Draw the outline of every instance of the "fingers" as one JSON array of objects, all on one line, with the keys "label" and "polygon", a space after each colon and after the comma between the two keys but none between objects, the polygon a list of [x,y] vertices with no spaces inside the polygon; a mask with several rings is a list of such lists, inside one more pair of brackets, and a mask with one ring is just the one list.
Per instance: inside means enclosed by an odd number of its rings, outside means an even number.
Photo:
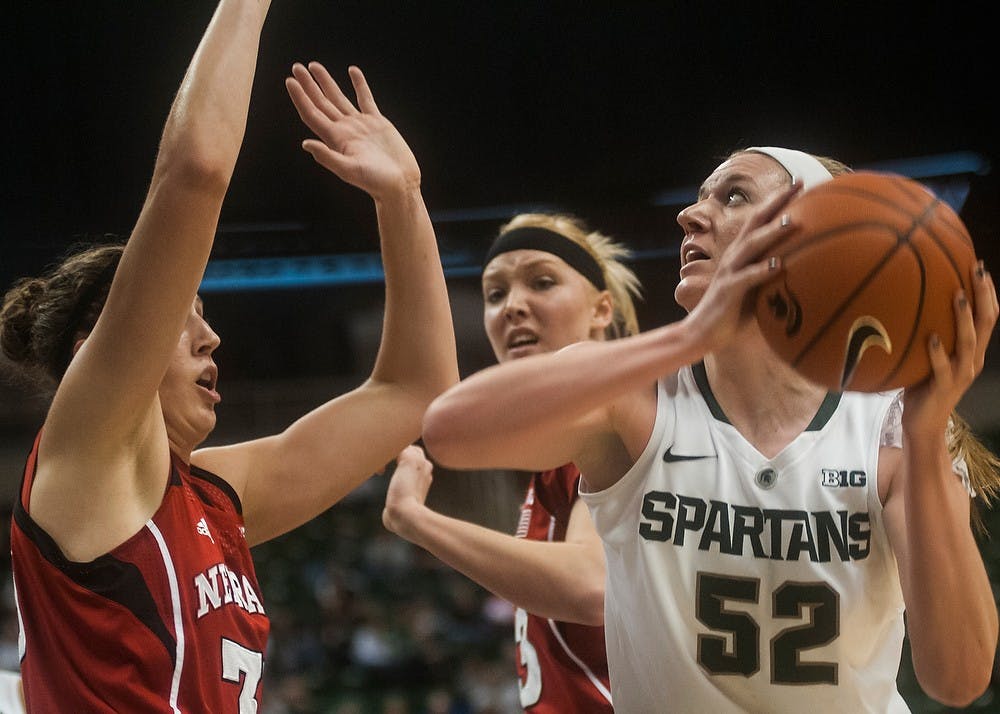
[{"label": "fingers", "polygon": [[401,452],[397,460],[406,460],[408,459],[418,461],[426,460],[426,458],[423,450],[419,445],[412,444],[405,447]]},{"label": "fingers", "polygon": [[309,63],[308,70],[314,80],[321,91],[325,99],[343,115],[357,114],[358,110],[342,91],[339,86],[322,64],[314,61]]},{"label": "fingers", "polygon": [[951,360],[945,351],[938,335],[934,334],[928,340],[928,355],[931,366],[931,370],[933,377],[933,384],[946,389],[950,389],[953,380],[954,374]]},{"label": "fingers", "polygon": [[[956,330],[955,346],[953,360],[953,371],[955,378],[964,382],[969,385],[982,368],[985,344],[982,349],[977,349],[978,338],[972,310],[964,290],[959,290],[953,300]],[[931,347],[931,355],[933,364],[935,352],[944,356],[944,351],[940,346],[940,341],[935,334]],[[935,369],[935,375],[939,377],[939,372]]]},{"label": "fingers", "polygon": [[317,124],[326,117],[315,105],[307,94],[301,83],[293,77],[290,77],[285,79],[285,86],[301,120],[309,127],[315,131]]},{"label": "fingers", "polygon": [[778,192],[763,204],[755,218],[751,223],[756,223],[756,225],[762,225],[773,221],[779,216],[779,212],[783,210],[793,198],[801,192],[803,184],[800,182],[794,182],[788,186],[782,191]]},{"label": "fingers", "polygon": [[1000,314],[1000,307],[995,284],[990,273],[985,268],[983,262],[979,261],[973,271],[974,308],[976,329],[979,340],[985,345],[989,340]]},{"label": "fingers", "polygon": [[737,267],[757,261],[788,235],[794,224],[789,215],[783,209],[787,207],[788,203],[801,189],[801,184],[797,183],[776,194],[765,203],[761,207],[748,222],[743,235],[735,252],[734,260]]},{"label": "fingers", "polygon": [[336,84],[322,66],[317,63],[310,63],[310,70],[298,62],[292,66],[292,74],[311,104],[327,118],[335,121],[342,117],[345,113],[341,108],[327,93],[327,89],[317,82],[323,81],[324,77],[336,87]]},{"label": "fingers", "polygon": [[361,112],[372,114],[380,114],[369,86],[360,68],[352,65],[348,70],[355,92]]},{"label": "fingers", "polygon": [[315,139],[306,139],[302,145],[303,149],[313,156],[315,161],[345,181],[356,164],[356,161],[348,158],[333,149],[323,142]]},{"label": "fingers", "polygon": [[739,282],[749,290],[758,286],[771,279],[782,267],[780,259],[776,257],[769,257],[768,259],[752,263],[740,271],[740,278]]},{"label": "fingers", "polygon": [[[310,62],[308,68],[300,63],[292,64],[292,76],[286,79],[286,87],[303,121],[315,130],[310,122],[324,117],[336,121],[345,116],[359,114],[358,110],[321,63],[317,62]],[[378,109],[369,86],[360,69],[352,66],[349,71],[359,105],[364,113],[379,114]]]},{"label": "fingers", "polygon": [[977,374],[981,371],[985,363],[985,354],[987,349],[1000,312],[998,304],[996,288],[991,276],[980,260],[973,269],[973,306],[967,310],[970,316],[965,320],[973,326],[969,328],[970,338],[974,345],[968,349],[974,349],[974,362]]},{"label": "fingers", "polygon": [[998,305],[995,284],[980,260],[973,270],[974,303],[971,304],[964,290],[959,290],[954,297],[955,335],[954,353],[949,358],[936,334],[931,337],[928,350],[936,382],[947,384],[957,383],[967,388],[982,370],[985,363],[985,354],[1000,311]]}]

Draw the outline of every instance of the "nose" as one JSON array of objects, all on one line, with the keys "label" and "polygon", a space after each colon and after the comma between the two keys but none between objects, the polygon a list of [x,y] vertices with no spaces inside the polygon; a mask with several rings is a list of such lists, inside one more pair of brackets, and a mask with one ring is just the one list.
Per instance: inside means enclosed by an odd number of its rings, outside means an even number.
[{"label": "nose", "polygon": [[517,287],[511,287],[506,296],[504,304],[503,313],[507,320],[512,321],[518,318],[522,318],[528,314],[528,304],[526,298],[526,291]]},{"label": "nose", "polygon": [[679,212],[676,219],[678,223],[684,231],[685,235],[700,232],[705,230],[709,223],[705,210],[703,201],[700,200],[695,203],[688,206]]},{"label": "nose", "polygon": [[195,343],[195,349],[197,354],[202,355],[210,355],[218,348],[221,343],[221,339],[217,333],[213,330],[207,321],[202,318],[200,320],[200,328],[198,332],[198,337]]}]

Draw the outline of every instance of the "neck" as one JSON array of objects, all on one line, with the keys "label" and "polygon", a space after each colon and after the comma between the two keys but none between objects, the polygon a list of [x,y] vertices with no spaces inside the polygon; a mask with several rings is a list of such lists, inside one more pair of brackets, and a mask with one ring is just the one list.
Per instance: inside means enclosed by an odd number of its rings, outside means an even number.
[{"label": "neck", "polygon": [[190,465],[191,455],[195,449],[208,435],[195,435],[186,433],[182,430],[173,428],[167,423],[167,438],[170,450],[184,461]]},{"label": "neck", "polygon": [[704,360],[709,383],[716,400],[730,422],[760,451],[768,457],[776,454],[809,425],[827,394],[826,389],[807,380],[774,353],[766,343],[759,331],[755,331],[732,347],[707,355]]}]

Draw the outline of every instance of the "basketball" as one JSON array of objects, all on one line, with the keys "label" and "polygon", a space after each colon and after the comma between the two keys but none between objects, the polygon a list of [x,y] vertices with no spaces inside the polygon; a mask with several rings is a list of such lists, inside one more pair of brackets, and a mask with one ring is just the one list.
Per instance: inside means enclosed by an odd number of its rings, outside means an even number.
[{"label": "basketball", "polygon": [[961,287],[972,301],[971,274],[977,257],[967,228],[952,208],[919,182],[898,175],[862,171],[840,175],[797,196],[786,208],[794,226],[774,251],[782,260],[784,271],[757,290],[755,309],[758,322],[771,347],[805,377],[834,391],[884,391],[918,384],[932,373],[927,350],[930,336],[937,333],[947,354],[953,353],[956,337],[953,298]]}]

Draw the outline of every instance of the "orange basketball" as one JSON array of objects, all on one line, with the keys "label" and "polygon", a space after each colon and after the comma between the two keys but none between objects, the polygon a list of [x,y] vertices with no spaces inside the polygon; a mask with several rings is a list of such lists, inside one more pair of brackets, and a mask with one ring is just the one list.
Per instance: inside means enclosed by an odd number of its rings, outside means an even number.
[{"label": "orange basketball", "polygon": [[972,241],[962,221],[950,207],[919,182],[896,175],[862,171],[838,176],[799,195],[786,209],[794,224],[793,231],[776,249],[785,271],[761,287],[756,296],[756,317],[766,338],[775,351],[808,378],[834,391],[882,391],[914,385],[930,375],[931,368],[927,350],[929,337],[936,332],[948,354],[953,352],[956,337],[953,298],[961,287],[972,301],[971,275],[976,258]]}]

